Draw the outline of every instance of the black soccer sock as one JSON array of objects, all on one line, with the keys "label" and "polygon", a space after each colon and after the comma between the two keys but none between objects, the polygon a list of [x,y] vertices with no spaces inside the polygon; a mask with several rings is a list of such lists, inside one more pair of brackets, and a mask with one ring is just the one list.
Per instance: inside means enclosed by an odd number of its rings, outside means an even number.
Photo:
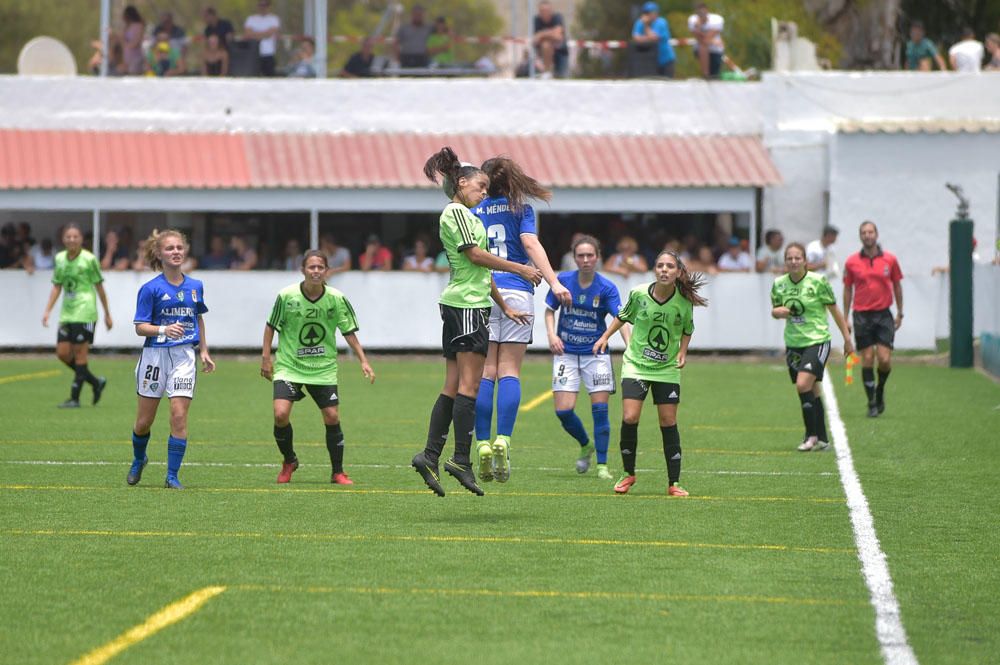
[{"label": "black soccer sock", "polygon": [[85,376],[85,365],[76,365],[74,369],[74,379],[71,385],[71,399],[78,402],[79,398],[83,383],[86,381]]},{"label": "black soccer sock", "polygon": [[800,400],[803,419],[805,425],[807,438],[817,436],[816,418],[815,416],[816,406],[813,392],[810,391],[798,394]]},{"label": "black soccer sock", "polygon": [[879,367],[878,374],[878,383],[875,392],[875,400],[877,404],[883,403],[885,383],[887,382],[891,370],[884,370]]},{"label": "black soccer sock", "polygon": [[814,396],[814,400],[816,415],[816,434],[819,440],[825,442],[829,442],[829,436],[826,423],[826,418],[824,406],[822,398],[818,396]]},{"label": "black soccer sock", "polygon": [[343,466],[344,452],[344,436],[340,423],[332,425],[326,425],[326,444],[330,457],[332,468],[332,473],[336,474],[344,472]]},{"label": "black soccer sock", "polygon": [[454,458],[455,462],[464,465],[470,464],[470,452],[475,424],[475,398],[459,394],[455,398],[452,418],[454,425],[455,451]]},{"label": "black soccer sock", "polygon": [[663,446],[663,450],[668,472],[668,480],[669,484],[678,483],[680,478],[682,456],[679,433],[677,425],[660,427]]},{"label": "black soccer sock", "polygon": [[293,429],[290,423],[284,427],[274,426],[273,431],[274,437],[278,447],[284,458],[284,463],[290,463],[296,460],[296,457],[293,446]]},{"label": "black soccer sock", "polygon": [[68,361],[64,361],[60,359],[66,366],[72,370],[75,370],[76,365],[75,362],[75,358],[70,357],[72,358]]},{"label": "black soccer sock", "polygon": [[874,368],[862,368],[862,380],[869,404],[873,404],[875,401],[875,392],[876,388]]},{"label": "black soccer sock", "polygon": [[635,475],[635,462],[637,450],[638,436],[638,423],[629,424],[623,421],[621,425],[620,434],[620,448],[624,471],[629,475]]},{"label": "black soccer sock", "polygon": [[432,410],[430,420],[426,445],[424,451],[424,455],[428,462],[436,465],[446,443],[453,415],[454,399],[441,393],[437,399]]},{"label": "black soccer sock", "polygon": [[92,374],[89,370],[88,364],[84,363],[84,364],[76,366],[76,371],[80,371],[82,368],[82,376],[84,381],[93,387],[98,384],[98,380],[96,376]]}]

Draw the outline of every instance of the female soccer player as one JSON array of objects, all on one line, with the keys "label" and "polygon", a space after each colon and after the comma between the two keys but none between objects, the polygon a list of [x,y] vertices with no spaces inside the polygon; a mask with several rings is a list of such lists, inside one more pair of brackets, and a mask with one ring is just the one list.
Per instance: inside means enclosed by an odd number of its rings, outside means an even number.
[{"label": "female soccer player", "polygon": [[[329,267],[326,255],[319,250],[309,250],[303,257],[301,269],[305,279],[280,291],[264,329],[261,370],[261,376],[273,382],[274,438],[284,460],[276,482],[288,483],[299,464],[293,446],[293,431],[290,418],[293,403],[304,397],[304,389],[308,391],[320,409],[326,430],[326,443],[332,467],[331,484],[354,485],[343,469],[344,435],[340,424],[336,333],[338,329],[360,362],[363,375],[373,384],[376,378],[357,337],[358,323],[352,306],[341,292],[325,284],[325,277]],[[271,348],[275,331],[279,334],[276,364],[272,362]]]},{"label": "female soccer player", "polygon": [[829,355],[831,338],[826,311],[831,313],[843,337],[845,357],[854,351],[845,319],[837,305],[831,286],[825,277],[807,270],[806,249],[801,243],[790,243],[785,249],[784,255],[787,272],[775,280],[771,290],[772,318],[786,320],[784,336],[789,374],[798,394],[805,426],[805,438],[798,447],[798,451],[824,450],[829,446],[821,388],[825,365]]},{"label": "female soccer player", "polygon": [[412,459],[412,465],[430,489],[440,496],[446,494],[439,482],[438,461],[448,435],[450,423],[454,421],[455,455],[445,463],[445,470],[471,492],[483,496],[471,467],[470,452],[475,421],[475,400],[482,376],[489,339],[489,313],[491,296],[507,317],[522,323],[527,320],[527,314],[509,309],[496,287],[489,270],[496,269],[516,273],[536,286],[541,280],[541,272],[535,268],[505,260],[487,251],[487,235],[482,223],[469,211],[486,197],[489,177],[478,167],[462,164],[450,147],[445,147],[425,162],[424,174],[436,183],[438,174],[443,176],[445,193],[452,199],[440,216],[440,238],[450,264],[450,280],[439,300],[443,329],[442,342],[446,365],[445,385],[432,410],[426,448]]},{"label": "female soccer player", "polygon": [[[530,313],[524,324],[506,318],[498,305],[494,305],[490,313],[489,348],[476,402],[476,426],[477,454],[480,480],[506,482],[509,478],[509,447],[521,398],[520,370],[527,347],[532,341],[534,284],[519,275],[505,270],[494,270],[493,279],[504,301],[512,308]],[[500,258],[519,264],[537,266],[559,304],[570,305],[569,292],[558,280],[538,239],[534,209],[525,202],[528,197],[548,201],[552,194],[532,178],[526,175],[516,163],[503,156],[485,161],[481,169],[489,178],[488,197],[473,209],[474,215],[483,221],[489,241],[489,251]],[[497,439],[490,443],[495,387],[497,407]]]},{"label": "female soccer player", "polygon": [[[582,474],[589,470],[591,457],[596,450],[598,479],[611,480],[612,476],[607,467],[607,455],[610,432],[608,413],[609,396],[616,391],[611,357],[608,353],[592,354],[594,345],[606,328],[605,320],[608,314],[616,315],[622,306],[616,285],[596,272],[600,259],[600,244],[594,237],[583,235],[573,242],[572,252],[579,270],[559,273],[558,280],[571,293],[571,305],[561,305],[551,290],[546,299],[545,320],[550,349],[553,354],[553,373],[552,384],[555,412],[563,427],[581,446],[575,469]],[[581,379],[590,396],[594,430],[594,444],[590,443],[586,430],[574,410]],[[623,327],[620,332],[627,346],[629,340],[628,329]],[[555,312],[559,308],[558,330],[555,324]]]},{"label": "female soccer player", "polygon": [[71,223],[64,228],[62,239],[65,249],[56,255],[52,281],[53,285],[42,319],[43,326],[47,327],[51,311],[56,301],[64,290],[59,322],[56,353],[58,358],[74,372],[70,398],[60,404],[58,408],[78,408],[80,392],[84,383],[89,384],[93,391],[92,404],[97,404],[107,383],[105,377],[96,377],[90,371],[88,365],[89,348],[93,341],[98,315],[95,295],[100,299],[105,315],[105,327],[110,330],[113,324],[103,283],[99,261],[92,253],[82,248],[83,236],[79,227]]},{"label": "female soccer player", "polygon": [[136,369],[137,413],[132,436],[134,459],[127,477],[128,485],[137,485],[148,460],[146,450],[160,401],[165,393],[170,403],[170,430],[165,488],[182,489],[178,474],[187,445],[187,415],[194,395],[197,369],[195,355],[197,350],[204,372],[213,372],[216,367],[209,354],[203,314],[208,311],[204,301],[203,283],[182,273],[181,268],[187,257],[189,246],[182,232],[170,229],[160,232],[154,230],[143,244],[143,254],[147,265],[163,272],[140,287],[134,321],[136,334],[146,339]]},{"label": "female soccer player", "polygon": [[668,473],[667,495],[684,497],[689,495],[679,484],[682,457],[677,421],[677,410],[680,399],[680,373],[686,363],[686,356],[693,330],[693,306],[707,306],[707,301],[697,292],[703,284],[702,274],[689,273],[677,253],[665,249],[657,256],[654,266],[655,283],[633,287],[625,304],[593,347],[593,354],[605,353],[609,338],[627,322],[633,325],[632,335],[624,355],[622,387],[623,416],[620,443],[624,472],[614,488],[615,493],[626,494],[636,482],[635,465],[639,421],[644,400],[651,389],[657,407],[664,454]]}]

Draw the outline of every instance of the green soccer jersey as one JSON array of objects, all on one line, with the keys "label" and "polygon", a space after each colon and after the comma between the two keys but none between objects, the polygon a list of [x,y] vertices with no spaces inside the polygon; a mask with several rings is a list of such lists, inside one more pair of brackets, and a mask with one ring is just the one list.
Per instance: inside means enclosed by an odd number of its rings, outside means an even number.
[{"label": "green soccer jersey", "polygon": [[464,206],[455,202],[448,204],[442,213],[439,222],[439,235],[448,259],[450,270],[449,282],[439,299],[439,303],[458,308],[483,308],[491,306],[491,272],[489,268],[477,265],[470,261],[463,250],[476,245],[485,251],[488,246],[484,224]]},{"label": "green soccer jersey", "polygon": [[624,355],[622,377],[664,383],[680,383],[680,370],[677,366],[677,356],[683,336],[693,334],[693,305],[675,289],[674,294],[662,304],[653,298],[654,283],[635,287],[630,292],[627,300],[617,315],[619,319],[633,325],[632,334]]},{"label": "green soccer jersey", "polygon": [[775,280],[771,290],[772,307],[784,306],[789,308],[791,314],[786,320],[784,338],[786,346],[790,348],[802,348],[827,342],[831,339],[827,315],[827,306],[837,303],[832,288],[825,276],[810,272],[806,272],[805,276],[797,283],[792,280],[789,274],[783,275]]},{"label": "green soccer jersey", "polygon": [[282,380],[311,385],[334,385],[338,384],[336,336],[337,328],[344,336],[358,330],[356,315],[350,303],[342,293],[327,285],[322,295],[316,300],[309,300],[300,283],[286,287],[279,292],[267,323],[279,334],[279,340],[273,374],[274,380]]},{"label": "green soccer jersey", "polygon": [[63,293],[59,323],[92,323],[98,320],[97,302],[95,285],[103,281],[99,262],[91,252],[84,249],[74,258],[69,260],[67,251],[63,250],[56,255],[54,263],[53,283],[62,287]]}]

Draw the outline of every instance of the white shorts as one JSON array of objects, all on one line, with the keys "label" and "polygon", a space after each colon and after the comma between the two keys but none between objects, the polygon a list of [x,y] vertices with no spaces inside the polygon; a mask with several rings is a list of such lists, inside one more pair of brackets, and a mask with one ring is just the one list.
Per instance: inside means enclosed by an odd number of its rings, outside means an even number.
[{"label": "white shorts", "polygon": [[553,373],[552,388],[553,392],[579,392],[581,377],[588,393],[602,392],[615,393],[616,389],[612,360],[610,354],[594,355],[563,354],[553,357]]},{"label": "white shorts", "polygon": [[490,314],[489,329],[490,333],[489,342],[503,343],[508,342],[530,344],[532,340],[532,334],[534,318],[534,309],[533,294],[526,291],[511,289],[498,289],[509,309],[530,313],[529,323],[522,325],[506,317],[498,305],[494,304]]},{"label": "white shorts", "polygon": [[136,368],[136,391],[139,396],[160,399],[166,394],[167,398],[178,397],[193,398],[195,386],[197,366],[194,348],[189,343],[180,346],[168,347],[144,347]]}]

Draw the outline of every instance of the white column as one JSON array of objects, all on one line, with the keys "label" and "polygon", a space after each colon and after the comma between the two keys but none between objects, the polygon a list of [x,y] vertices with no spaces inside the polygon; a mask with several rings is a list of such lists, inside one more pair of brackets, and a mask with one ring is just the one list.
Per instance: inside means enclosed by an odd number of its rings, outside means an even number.
[{"label": "white column", "polygon": [[101,255],[101,211],[95,208],[92,212],[93,244],[93,253],[100,261]]},{"label": "white column", "polygon": [[317,74],[317,78],[327,78],[327,37],[328,29],[327,22],[328,0],[313,0],[313,8],[314,38],[316,47],[314,61],[314,65]]},{"label": "white column", "polygon": [[319,249],[319,211],[313,208],[310,212],[310,249]]},{"label": "white column", "polygon": [[528,78],[535,79],[535,58],[533,44],[533,20],[536,13],[535,0],[528,0],[527,7],[527,29],[526,34],[528,53]]},{"label": "white column", "polygon": [[100,68],[100,76],[105,78],[108,74],[108,64],[110,55],[109,50],[110,7],[111,0],[101,0],[100,13],[100,38],[102,45],[102,58]]}]

